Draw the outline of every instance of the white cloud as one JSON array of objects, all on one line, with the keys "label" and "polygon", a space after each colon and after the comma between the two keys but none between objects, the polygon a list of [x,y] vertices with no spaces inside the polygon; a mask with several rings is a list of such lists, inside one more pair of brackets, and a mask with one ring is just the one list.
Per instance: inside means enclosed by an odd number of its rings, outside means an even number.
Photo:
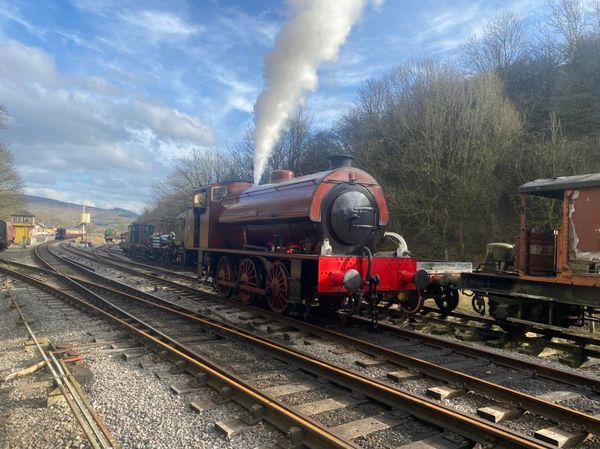
[{"label": "white cloud", "polygon": [[280,29],[280,24],[266,19],[260,16],[250,16],[238,10],[230,9],[222,11],[217,21],[217,26],[222,29],[221,35],[230,39],[230,45],[237,43],[243,45],[248,45],[251,43],[256,43],[265,47],[269,48],[273,45],[276,36]]},{"label": "white cloud", "polygon": [[122,20],[140,29],[155,43],[165,40],[172,39],[185,39],[198,34],[202,32],[202,28],[187,23],[181,18],[168,12],[147,10],[143,11],[137,11],[124,14],[120,16]]},{"label": "white cloud", "polygon": [[12,4],[0,1],[0,19],[2,19],[16,23],[33,35],[37,36],[39,38],[43,38],[46,33],[44,29],[33,25],[31,22],[24,18],[16,6]]},{"label": "white cloud", "polygon": [[[114,179],[115,191],[109,191],[106,183],[96,183],[94,194],[99,206],[110,198],[113,205],[137,204],[136,210],[140,210],[151,194],[151,184],[163,176],[169,161],[194,147],[214,145],[216,139],[213,130],[198,117],[156,102],[151,102],[131,92],[124,92],[99,76],[68,76],[58,71],[52,57],[40,50],[13,41],[0,45],[0,99],[11,115],[10,127],[2,134],[2,140],[8,142],[15,156],[17,168],[23,175],[31,193],[49,189],[60,190],[57,185],[61,182],[70,193],[59,198],[74,200],[86,183],[80,178],[94,176]],[[44,171],[31,170],[31,165],[44,167]]]}]

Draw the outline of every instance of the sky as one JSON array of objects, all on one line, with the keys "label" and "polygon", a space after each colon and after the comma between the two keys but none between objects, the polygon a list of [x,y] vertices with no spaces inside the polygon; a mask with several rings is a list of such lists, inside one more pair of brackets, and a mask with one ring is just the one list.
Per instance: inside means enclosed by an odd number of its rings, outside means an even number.
[{"label": "sky", "polygon": [[[285,0],[171,0],[167,1],[105,0],[0,0],[0,104],[7,108],[10,118],[5,130],[0,131],[0,140],[8,144],[15,158],[16,169],[26,182],[26,193],[107,208],[118,207],[140,212],[152,197],[152,186],[165,177],[174,159],[195,148],[221,148],[240,139],[253,120],[253,105],[264,86],[263,77],[264,60],[290,13]],[[547,1],[543,0],[486,1],[450,0],[386,0],[379,8],[368,7],[342,47],[337,61],[319,67],[319,88],[306,97],[306,107],[317,127],[327,127],[352,106],[362,85],[367,79],[380,77],[404,61],[432,57],[455,57],[467,37],[480,34],[487,19],[508,8],[533,22]]]}]

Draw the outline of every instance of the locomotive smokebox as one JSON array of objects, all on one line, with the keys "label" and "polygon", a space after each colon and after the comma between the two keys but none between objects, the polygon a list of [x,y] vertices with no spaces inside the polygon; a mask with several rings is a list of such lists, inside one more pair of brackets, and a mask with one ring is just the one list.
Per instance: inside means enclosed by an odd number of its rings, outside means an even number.
[{"label": "locomotive smokebox", "polygon": [[276,183],[285,181],[290,180],[294,178],[294,172],[290,170],[273,170],[270,175],[269,183]]},{"label": "locomotive smokebox", "polygon": [[346,154],[335,154],[328,157],[330,169],[334,169],[348,167],[352,167],[352,162],[355,158],[353,156]]}]

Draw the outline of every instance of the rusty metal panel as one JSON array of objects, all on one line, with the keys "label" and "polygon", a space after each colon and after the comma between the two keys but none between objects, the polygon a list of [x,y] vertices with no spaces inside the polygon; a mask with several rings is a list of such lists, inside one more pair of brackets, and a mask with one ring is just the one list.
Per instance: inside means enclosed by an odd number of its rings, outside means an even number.
[{"label": "rusty metal panel", "polygon": [[570,233],[569,246],[569,259],[588,261],[596,261],[600,260],[600,189],[596,188],[589,189],[582,189],[573,191],[570,201],[569,214],[569,229]]},{"label": "rusty metal panel", "polygon": [[554,235],[551,233],[537,232],[529,229],[527,238],[528,244],[527,274],[545,275],[554,274]]}]

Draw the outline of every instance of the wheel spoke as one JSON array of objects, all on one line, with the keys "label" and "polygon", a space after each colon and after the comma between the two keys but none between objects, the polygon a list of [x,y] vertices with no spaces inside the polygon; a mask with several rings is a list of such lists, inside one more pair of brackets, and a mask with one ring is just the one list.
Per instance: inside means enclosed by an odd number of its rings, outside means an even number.
[{"label": "wheel spoke", "polygon": [[240,285],[239,296],[240,300],[246,304],[250,304],[260,296],[257,293],[248,291],[241,288],[244,286],[259,287],[259,282],[258,269],[255,263],[252,259],[245,259],[240,263],[238,278],[238,284]]},{"label": "wheel spoke", "polygon": [[267,282],[267,286],[270,294],[268,300],[270,308],[277,313],[284,313],[288,305],[288,296],[289,292],[288,279],[288,271],[284,264],[280,262],[275,262],[269,271]]},{"label": "wheel spoke", "polygon": [[229,297],[231,294],[233,289],[228,285],[224,285],[219,283],[218,281],[233,282],[233,271],[230,259],[226,256],[222,256],[219,260],[217,267],[217,283],[216,288],[218,292],[221,296]]}]

